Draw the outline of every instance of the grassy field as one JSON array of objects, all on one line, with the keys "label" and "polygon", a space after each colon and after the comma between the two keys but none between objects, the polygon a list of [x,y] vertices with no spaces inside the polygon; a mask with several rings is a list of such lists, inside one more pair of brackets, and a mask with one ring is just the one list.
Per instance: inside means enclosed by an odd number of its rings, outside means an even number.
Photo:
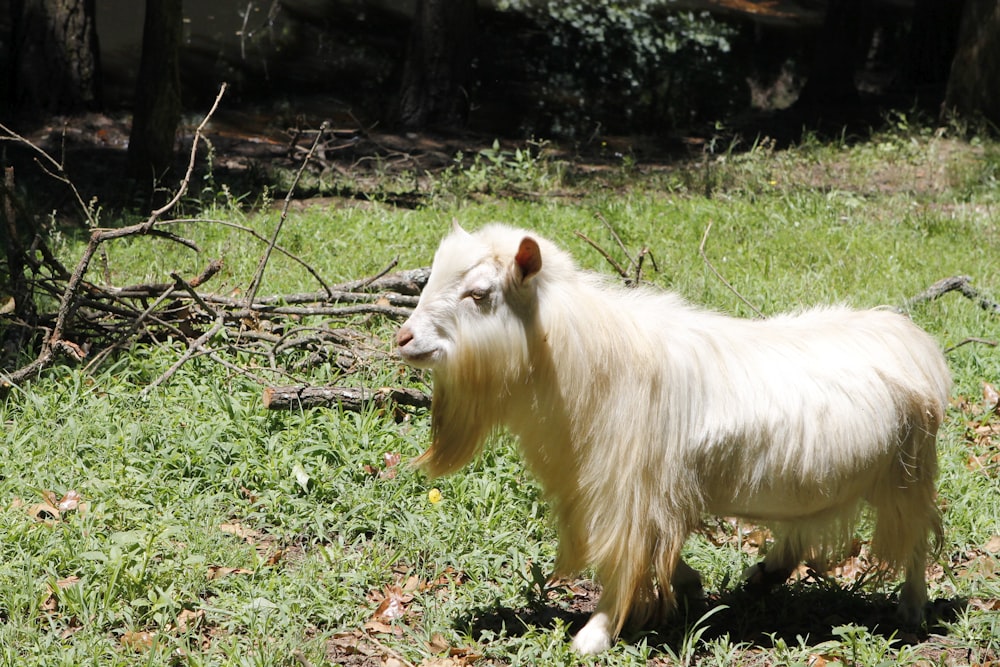
[{"label": "grassy field", "polygon": [[[545,587],[556,549],[546,503],[509,438],[501,435],[467,471],[434,481],[404,465],[428,444],[429,420],[425,412],[269,411],[262,407],[260,384],[203,356],[188,361],[166,384],[142,398],[138,392],[178,359],[183,343],[137,346],[94,369],[55,365],[34,382],[10,390],[0,402],[4,446],[0,474],[0,665],[396,665],[881,664],[995,664],[1000,654],[1000,414],[983,383],[1000,386],[1000,350],[978,341],[1000,339],[1000,316],[953,292],[907,309],[946,348],[955,379],[954,399],[940,441],[940,502],[945,511],[946,542],[930,571],[933,622],[920,633],[894,627],[891,585],[863,584],[867,533],[859,533],[859,549],[817,580],[803,581],[759,600],[740,591],[738,574],[755,560],[768,535],[757,527],[708,517],[684,555],[704,576],[710,606],[679,615],[666,627],[629,634],[605,655],[583,661],[569,650],[567,632],[580,626],[597,593],[587,576]],[[398,257],[401,269],[425,266],[454,218],[470,229],[498,219],[537,230],[567,247],[583,266],[608,272],[608,263],[574,232],[581,231],[625,263],[609,225],[632,252],[649,248],[643,279],[716,309],[749,317],[753,312],[714,274],[713,267],[750,303],[767,315],[819,303],[901,306],[941,278],[966,274],[983,296],[1000,301],[1000,145],[910,127],[854,144],[811,141],[784,152],[767,143],[670,166],[639,165],[626,154],[587,169],[553,148],[523,152],[490,149],[441,175],[394,174],[377,183],[368,202],[333,200],[293,210],[279,240],[331,282],[372,275]],[[105,274],[116,286],[162,279],[171,271],[195,274],[213,257],[226,261],[210,288],[223,295],[246,289],[262,251],[261,243],[211,219],[241,224],[268,235],[279,219],[278,209],[253,192],[243,203],[185,204],[195,221],[174,228],[201,245],[200,255],[160,239],[142,238],[109,245]],[[430,380],[383,359],[345,375],[330,361],[295,371],[296,382],[361,386],[427,386]],[[288,258],[273,258],[260,293],[281,294],[316,289],[314,279]],[[397,322],[368,317],[347,323],[378,335],[386,352]],[[82,247],[69,233],[52,237],[69,265]],[[408,210],[387,204],[399,191],[422,196],[422,206]],[[261,360],[234,353],[226,358],[239,367],[257,368]]]}]

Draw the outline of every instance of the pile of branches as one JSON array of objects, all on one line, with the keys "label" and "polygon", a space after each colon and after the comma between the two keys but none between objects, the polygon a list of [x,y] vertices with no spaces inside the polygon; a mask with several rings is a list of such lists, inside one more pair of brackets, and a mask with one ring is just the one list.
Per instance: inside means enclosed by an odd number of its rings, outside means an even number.
[{"label": "pile of branches", "polygon": [[[330,286],[313,268],[278,244],[278,235],[287,216],[294,185],[290,188],[273,234],[267,239],[250,229],[230,222],[168,219],[168,215],[187,192],[204,131],[226,88],[222,87],[213,107],[195,131],[187,170],[174,196],[141,223],[118,228],[101,228],[59,162],[41,148],[1,124],[3,140],[19,142],[36,152],[36,162],[71,191],[91,230],[89,240],[77,264],[69,269],[51,252],[42,233],[26,229],[28,217],[16,198],[13,167],[5,170],[0,199],[9,295],[0,294],[0,390],[29,381],[61,356],[94,367],[114,353],[137,343],[185,342],[186,350],[162,375],[143,389],[144,394],[168,380],[188,359],[203,355],[264,385],[264,404],[271,409],[324,404],[340,404],[358,410],[373,401],[428,407],[430,398],[421,392],[399,389],[362,390],[348,387],[273,386],[274,377],[292,377],[295,370],[330,361],[346,373],[389,356],[392,348],[366,331],[345,324],[364,314],[402,320],[409,315],[429,274],[428,268],[394,272],[395,262],[370,278]],[[169,282],[114,286],[107,275],[100,282],[90,278],[94,262],[106,253],[105,244],[128,237],[153,236],[199,251],[198,245],[171,230],[181,223],[224,224],[256,237],[265,248],[248,289],[239,296],[223,296],[206,289],[223,267],[222,260],[210,260],[198,275],[184,276],[172,271]],[[283,254],[312,274],[319,288],[313,292],[263,297],[257,294],[271,255]],[[236,366],[223,351],[248,353],[262,360],[251,370]],[[312,158],[322,133],[318,132],[296,175],[296,182]],[[295,368],[285,368],[284,359],[297,358]],[[18,366],[30,349],[35,358]],[[53,304],[47,312],[39,304]]]}]

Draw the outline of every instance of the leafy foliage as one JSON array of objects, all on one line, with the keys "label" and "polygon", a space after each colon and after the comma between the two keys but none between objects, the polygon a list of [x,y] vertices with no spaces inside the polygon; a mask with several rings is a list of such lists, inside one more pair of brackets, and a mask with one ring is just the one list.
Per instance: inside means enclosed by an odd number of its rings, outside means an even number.
[{"label": "leafy foliage", "polygon": [[506,0],[499,7],[520,11],[534,18],[545,35],[545,47],[529,57],[532,79],[543,83],[540,99],[542,114],[548,116],[548,125],[528,129],[549,136],[582,136],[600,128],[613,132],[636,127],[664,129],[722,117],[740,97],[739,67],[718,65],[728,55],[735,28],[705,13],[673,11],[668,0],[644,0],[622,3],[597,3],[574,0],[549,0],[543,4],[519,0]]}]

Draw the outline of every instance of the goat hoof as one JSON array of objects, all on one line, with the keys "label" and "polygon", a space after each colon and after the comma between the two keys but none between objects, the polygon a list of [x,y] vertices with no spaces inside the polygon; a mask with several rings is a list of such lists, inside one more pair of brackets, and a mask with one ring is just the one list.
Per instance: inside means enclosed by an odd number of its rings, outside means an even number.
[{"label": "goat hoof", "polygon": [[593,655],[606,651],[611,645],[611,638],[609,630],[609,619],[604,613],[596,612],[585,626],[577,633],[572,642],[572,648],[577,652],[584,655]]}]

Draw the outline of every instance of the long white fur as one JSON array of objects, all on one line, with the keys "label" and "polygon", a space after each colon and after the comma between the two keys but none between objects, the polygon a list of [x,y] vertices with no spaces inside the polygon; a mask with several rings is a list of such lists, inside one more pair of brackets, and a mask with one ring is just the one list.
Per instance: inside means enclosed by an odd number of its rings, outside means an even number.
[{"label": "long white fur", "polygon": [[441,244],[419,304],[396,338],[404,361],[433,370],[432,446],[417,460],[432,476],[453,472],[470,461],[489,434],[504,426],[518,437],[525,457],[553,505],[560,537],[557,574],[568,574],[593,564],[604,589],[596,611],[573,643],[582,654],[606,650],[628,617],[640,623],[673,606],[677,588],[701,589],[696,573],[680,560],[681,547],[704,513],[742,517],[770,524],[778,539],[763,563],[765,571],[787,574],[805,557],[821,557],[842,547],[850,538],[862,499],[873,507],[877,519],[871,548],[890,571],[905,570],[899,613],[908,622],[920,621],[927,598],[925,572],[930,536],[941,539],[941,518],[935,502],[936,436],[950,393],[950,374],[936,341],[902,315],[888,311],[827,307],[761,320],[740,320],[692,306],[673,294],[613,286],[596,274],[579,270],[567,254],[532,232],[495,224],[470,235],[457,226]]}]

